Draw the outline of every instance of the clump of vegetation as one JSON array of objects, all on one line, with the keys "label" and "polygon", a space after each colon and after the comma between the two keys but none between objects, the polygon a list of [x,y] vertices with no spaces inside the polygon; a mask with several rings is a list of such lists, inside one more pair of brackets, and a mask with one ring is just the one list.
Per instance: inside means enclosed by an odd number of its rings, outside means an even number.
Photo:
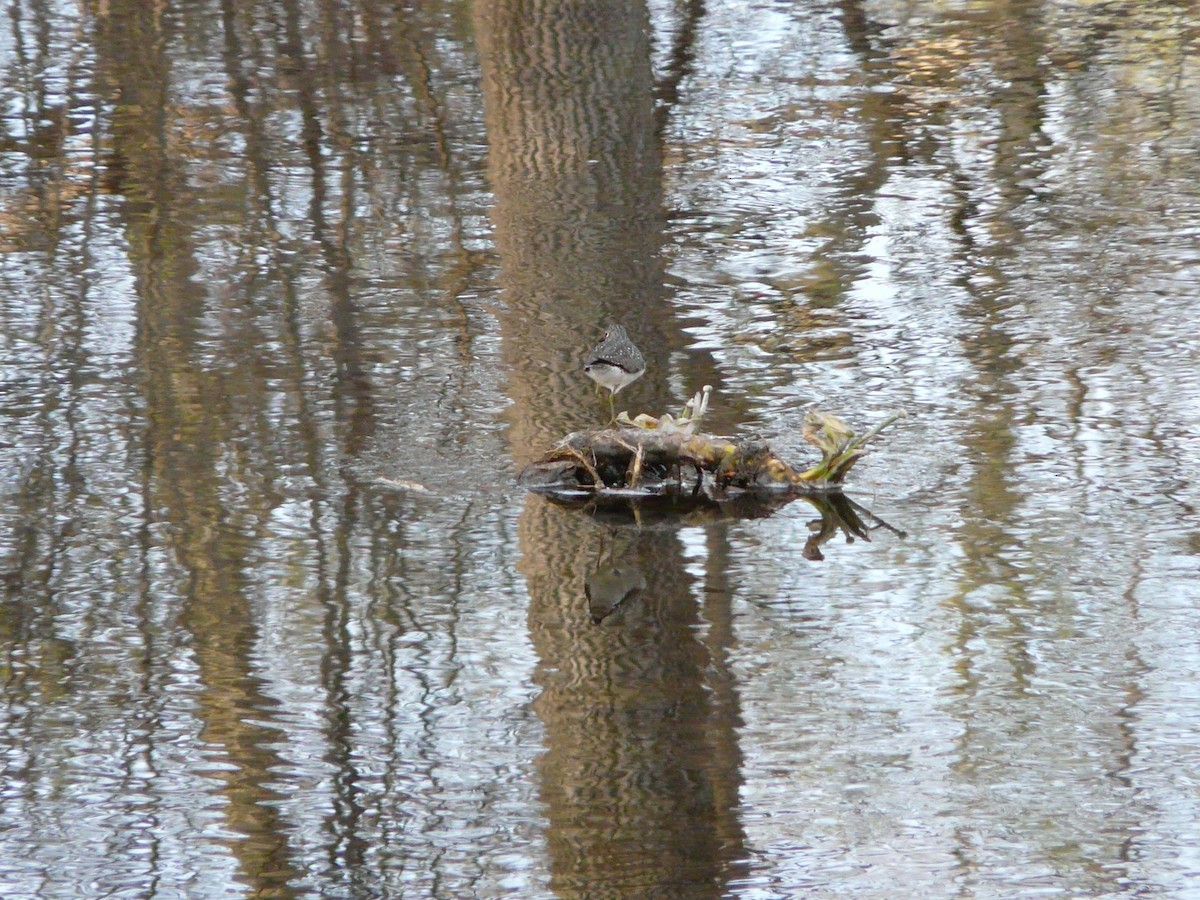
[{"label": "clump of vegetation", "polygon": [[611,491],[656,493],[668,488],[726,492],[730,490],[812,493],[839,491],[848,472],[866,454],[866,445],[884,429],[906,415],[901,409],[859,436],[836,416],[812,410],[805,414],[802,438],[822,452],[822,460],[805,471],[798,471],[759,441],[740,441],[701,433],[700,426],[709,406],[713,389],[707,386],[688,401],[678,417],[667,414],[657,418],[642,413],[632,420],[623,411],[612,427],[574,432],[521,472],[518,483],[533,490]]}]

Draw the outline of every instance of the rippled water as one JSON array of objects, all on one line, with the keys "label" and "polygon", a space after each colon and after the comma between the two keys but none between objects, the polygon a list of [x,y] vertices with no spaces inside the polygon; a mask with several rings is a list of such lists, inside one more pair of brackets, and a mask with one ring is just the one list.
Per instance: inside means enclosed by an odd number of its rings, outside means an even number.
[{"label": "rippled water", "polygon": [[[0,895],[429,897],[1200,896],[1200,489],[1200,11],[1193,2],[862,2],[614,4],[197,2],[177,7],[116,0],[103,4],[11,3],[0,44]],[[521,494],[513,475],[559,436],[607,415],[580,365],[608,319],[624,321],[648,358],[648,374],[617,397],[631,410],[676,408],[703,383],[716,386],[715,431],[761,435],[787,458],[808,460],[799,425],[813,403],[864,427],[900,407],[909,412],[850,477],[851,498],[873,512],[871,541],[828,540],[811,560],[816,513],[802,500],[756,520],[613,523]]]}]

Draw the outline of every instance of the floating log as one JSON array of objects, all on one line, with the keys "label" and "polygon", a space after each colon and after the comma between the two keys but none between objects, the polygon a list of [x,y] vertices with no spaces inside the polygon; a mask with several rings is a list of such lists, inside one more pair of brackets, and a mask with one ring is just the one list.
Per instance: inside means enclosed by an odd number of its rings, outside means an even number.
[{"label": "floating log", "polygon": [[750,440],[742,441],[700,433],[698,428],[708,407],[712,389],[707,387],[689,401],[678,420],[668,415],[656,418],[643,414],[632,420],[623,412],[613,427],[574,432],[524,469],[518,476],[518,483],[533,491],[635,491],[651,494],[670,484],[681,490],[691,481],[693,491],[789,491],[799,493],[839,491],[848,471],[866,454],[865,445],[891,424],[907,415],[900,410],[860,436],[837,417],[811,409],[805,415],[802,434],[805,440],[822,451],[821,462],[800,472],[776,455],[765,443]]}]

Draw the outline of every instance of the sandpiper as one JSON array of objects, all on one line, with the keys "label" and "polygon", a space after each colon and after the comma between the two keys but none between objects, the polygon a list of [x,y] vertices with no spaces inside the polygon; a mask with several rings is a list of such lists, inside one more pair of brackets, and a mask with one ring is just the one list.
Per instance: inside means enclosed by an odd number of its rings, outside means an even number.
[{"label": "sandpiper", "polygon": [[610,411],[615,422],[615,394],[639,378],[645,372],[645,359],[621,325],[614,324],[609,326],[602,341],[590,352],[585,363],[584,372],[597,383],[610,391]]}]

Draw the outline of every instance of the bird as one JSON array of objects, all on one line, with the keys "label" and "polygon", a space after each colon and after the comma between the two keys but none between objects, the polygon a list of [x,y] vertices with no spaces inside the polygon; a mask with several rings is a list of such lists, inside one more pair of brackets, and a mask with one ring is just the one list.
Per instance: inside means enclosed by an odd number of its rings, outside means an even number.
[{"label": "bird", "polygon": [[638,379],[645,372],[645,358],[629,337],[623,326],[613,323],[607,329],[603,339],[592,350],[585,361],[584,372],[598,384],[610,392],[610,411],[615,422],[615,395],[622,389]]}]

